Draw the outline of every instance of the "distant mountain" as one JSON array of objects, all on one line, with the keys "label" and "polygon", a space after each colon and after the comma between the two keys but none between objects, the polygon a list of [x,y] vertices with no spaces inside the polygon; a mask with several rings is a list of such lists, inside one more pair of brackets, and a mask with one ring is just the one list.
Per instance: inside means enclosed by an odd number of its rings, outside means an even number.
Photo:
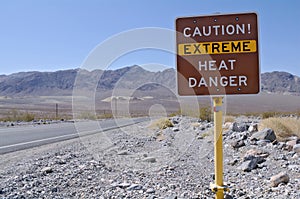
[{"label": "distant mountain", "polygon": [[64,70],[66,71],[46,72],[22,72],[0,77],[0,95],[4,96],[21,95],[21,96],[26,95],[62,95],[71,94],[73,87],[74,81],[78,70]]},{"label": "distant mountain", "polygon": [[[127,67],[115,70],[108,70],[104,71],[100,70],[89,71],[81,69],[65,70],[53,72],[22,72],[9,75],[0,75],[0,96],[37,96],[72,95],[75,81],[81,83],[82,88],[91,90],[94,89],[96,81],[98,91],[110,91],[116,88],[119,89],[133,89],[142,92],[154,91],[161,92],[166,89],[161,89],[164,87],[170,90],[175,90],[176,86],[175,78],[176,72],[174,69],[167,69],[163,71],[156,72],[152,72],[145,70],[142,67],[134,65],[136,66]],[[287,94],[300,95],[300,78],[289,73],[283,72],[273,72],[269,73],[263,73],[261,76],[262,92],[266,92]]]},{"label": "distant mountain", "polygon": [[22,72],[9,75],[0,75],[0,96],[39,96],[72,95],[75,81],[76,79],[77,86],[79,81],[81,87],[87,90],[93,90],[95,85],[95,79],[97,82],[97,90],[104,91],[114,90],[114,88],[123,89],[128,89],[145,90],[146,87],[153,90],[158,87],[149,86],[149,84],[156,84],[163,85],[168,88],[175,89],[175,69],[168,69],[161,72],[152,72],[145,70],[139,66],[132,66],[114,70],[105,70],[107,71],[97,70],[89,71],[81,69],[64,70],[53,72],[39,72],[35,71],[31,72]]},{"label": "distant mountain", "polygon": [[291,94],[296,95],[300,95],[300,79],[299,77],[286,72],[282,72],[274,71],[276,72],[271,72],[263,73],[261,76],[261,82],[262,86],[261,87],[262,91],[267,92],[274,93]]}]

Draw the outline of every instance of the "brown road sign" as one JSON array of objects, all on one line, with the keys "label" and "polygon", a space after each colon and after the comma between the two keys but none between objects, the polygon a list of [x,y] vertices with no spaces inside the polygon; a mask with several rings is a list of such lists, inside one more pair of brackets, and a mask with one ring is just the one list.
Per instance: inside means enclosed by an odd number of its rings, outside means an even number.
[{"label": "brown road sign", "polygon": [[258,46],[258,36],[257,15],[254,13],[240,13],[238,14],[215,15],[178,18],[176,20],[177,71],[178,94],[182,96],[201,95],[255,94],[259,93],[260,89],[259,51]]}]

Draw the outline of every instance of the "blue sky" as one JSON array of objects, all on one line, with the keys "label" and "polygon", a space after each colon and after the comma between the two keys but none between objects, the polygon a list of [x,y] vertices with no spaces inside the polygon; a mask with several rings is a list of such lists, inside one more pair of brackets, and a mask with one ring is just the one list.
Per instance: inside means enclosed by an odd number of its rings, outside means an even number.
[{"label": "blue sky", "polygon": [[[278,70],[290,72],[300,76],[300,55],[298,49],[300,45],[300,21],[299,2],[292,0],[281,1],[277,0],[268,1],[256,0],[209,0],[174,0],[170,1],[154,0],[133,0],[129,1],[121,0],[88,0],[84,1],[74,0],[1,0],[0,5],[0,22],[1,26],[0,49],[0,74],[9,74],[21,71],[53,71],[80,67],[90,52],[100,43],[118,33],[136,28],[155,27],[174,29],[176,17],[204,15],[216,13],[257,12],[259,16],[260,40],[260,56],[262,72]],[[119,58],[111,67],[116,68],[136,64],[156,63],[175,68],[175,58],[172,54],[160,51],[145,50],[128,54]]]}]

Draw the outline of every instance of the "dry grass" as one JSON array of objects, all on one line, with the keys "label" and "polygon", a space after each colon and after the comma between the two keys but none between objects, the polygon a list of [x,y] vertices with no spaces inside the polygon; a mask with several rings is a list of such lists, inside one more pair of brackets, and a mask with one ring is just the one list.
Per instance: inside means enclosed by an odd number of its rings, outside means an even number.
[{"label": "dry grass", "polygon": [[34,120],[36,117],[33,113],[17,111],[17,110],[14,109],[10,111],[6,114],[6,116],[1,118],[0,120],[3,121],[8,121],[12,122],[19,121],[29,122]]},{"label": "dry grass", "polygon": [[157,120],[156,120],[151,123],[149,127],[152,128],[154,128],[165,129],[169,127],[173,127],[174,126],[172,122],[167,118],[161,118]]},{"label": "dry grass", "polygon": [[276,135],[278,141],[285,141],[288,137],[292,136],[296,136],[300,137],[300,119],[294,118],[286,118],[274,117],[273,117],[262,120],[259,126],[259,130],[261,130],[265,128],[269,128],[273,129]]},{"label": "dry grass", "polygon": [[225,122],[224,120],[225,124],[227,122],[234,122],[235,121],[235,117],[233,116],[228,115],[226,116],[225,117]]}]

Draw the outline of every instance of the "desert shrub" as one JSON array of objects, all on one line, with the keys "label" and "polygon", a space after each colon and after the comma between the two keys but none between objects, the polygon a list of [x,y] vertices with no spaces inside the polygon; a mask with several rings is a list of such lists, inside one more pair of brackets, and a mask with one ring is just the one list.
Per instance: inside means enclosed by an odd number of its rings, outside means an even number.
[{"label": "desert shrub", "polygon": [[25,112],[26,113],[18,111],[14,109],[10,111],[6,114],[6,116],[0,119],[3,121],[12,121],[10,122],[20,121],[29,122],[34,120],[36,116],[33,113]]},{"label": "desert shrub", "polygon": [[172,117],[177,116],[182,114],[182,110],[179,109],[178,111],[170,113],[168,116],[168,117]]},{"label": "desert shrub", "polygon": [[212,136],[214,133],[214,129],[212,128],[210,129],[207,130],[207,131],[200,135],[202,138],[209,137],[207,136]]},{"label": "desert shrub", "polygon": [[294,118],[285,118],[273,117],[271,118],[263,119],[259,125],[259,130],[261,130],[265,128],[271,128],[275,133],[278,141],[285,141],[288,137],[292,136],[296,136],[300,137],[300,119]]},{"label": "desert shrub", "polygon": [[105,113],[103,114],[99,115],[98,114],[97,119],[108,119],[113,118],[113,114],[111,113]]},{"label": "desert shrub", "polygon": [[225,122],[224,120],[225,124],[227,122],[234,122],[235,121],[235,117],[230,115],[226,115],[228,116],[225,116]]},{"label": "desert shrub", "polygon": [[262,119],[265,119],[277,116],[279,114],[276,112],[268,111],[270,112],[263,112],[262,115]]},{"label": "desert shrub", "polygon": [[174,126],[172,122],[167,118],[161,118],[159,119],[154,121],[150,124],[150,128],[154,128],[165,129],[169,127],[173,127]]},{"label": "desert shrub", "polygon": [[200,108],[199,113],[199,117],[201,120],[205,120],[209,122],[212,120],[212,116],[210,115],[212,115],[211,108],[207,106],[208,107],[204,107]]},{"label": "desert shrub", "polygon": [[173,113],[171,113],[167,116],[169,117],[173,117],[177,115],[175,112]]},{"label": "desert shrub", "polygon": [[96,120],[97,118],[96,114],[91,112],[84,112],[80,113],[80,114],[78,118],[79,119],[85,119],[92,120]]},{"label": "desert shrub", "polygon": [[20,120],[27,122],[33,121],[35,119],[35,115],[31,113],[26,112],[25,114],[21,116]]}]

